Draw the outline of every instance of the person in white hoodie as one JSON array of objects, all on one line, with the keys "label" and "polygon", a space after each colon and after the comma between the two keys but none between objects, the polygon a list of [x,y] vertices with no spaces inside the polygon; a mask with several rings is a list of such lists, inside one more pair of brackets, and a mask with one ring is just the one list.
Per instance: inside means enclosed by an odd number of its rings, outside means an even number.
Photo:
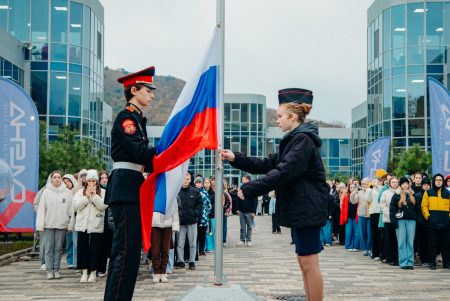
[{"label": "person in white hoodie", "polygon": [[169,254],[170,244],[172,237],[172,232],[178,232],[180,228],[178,209],[178,202],[172,202],[173,207],[168,211],[173,213],[170,217],[166,219],[165,215],[158,212],[153,212],[152,229],[151,240],[152,266],[154,271],[153,282],[157,283],[161,282],[166,284],[168,281],[166,272],[169,259]]},{"label": "person in white hoodie", "polygon": [[45,262],[47,273],[47,279],[57,279],[61,278],[60,271],[61,251],[65,236],[67,230],[71,231],[73,227],[73,213],[72,202],[73,198],[72,194],[66,187],[62,180],[62,173],[59,171],[54,171],[50,174],[51,180],[47,185],[40,198],[36,219],[36,230],[44,233]]},{"label": "person in white hoodie", "polygon": [[73,205],[74,209],[77,213],[75,229],[78,233],[78,241],[77,268],[83,272],[80,281],[81,283],[90,282],[92,283],[96,281],[96,273],[99,262],[99,257],[101,245],[101,235],[104,230],[104,225],[105,211],[108,206],[104,204],[104,200],[105,190],[100,188],[98,175],[96,170],[88,170],[86,176],[86,185],[75,193]]},{"label": "person in white hoodie", "polygon": [[399,180],[395,177],[391,177],[388,183],[389,185],[389,189],[384,191],[381,196],[380,201],[380,205],[382,217],[382,220],[384,224],[384,253],[386,257],[386,262],[391,265],[398,265],[398,252],[397,239],[395,231],[395,226],[391,223],[390,216],[390,205],[393,195],[397,192],[399,193],[398,189],[399,185]]}]

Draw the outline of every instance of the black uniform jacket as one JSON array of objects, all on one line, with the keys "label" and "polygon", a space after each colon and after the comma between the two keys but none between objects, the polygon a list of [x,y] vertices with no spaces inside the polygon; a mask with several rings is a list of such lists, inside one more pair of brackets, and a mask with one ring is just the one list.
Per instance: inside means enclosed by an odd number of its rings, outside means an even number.
[{"label": "black uniform jacket", "polygon": [[[152,172],[152,162],[156,149],[148,147],[148,141],[146,129],[146,119],[133,105],[127,104],[127,107],[118,114],[114,122],[111,134],[111,156],[114,162],[128,162],[143,165],[146,172]],[[116,169],[112,171],[109,179],[105,199],[105,204],[118,203],[139,203],[139,195],[140,187],[144,181],[142,172],[129,169]]]},{"label": "black uniform jacket", "polygon": [[197,223],[198,220],[202,212],[203,203],[201,195],[197,189],[190,186],[186,188],[181,188],[181,189],[178,195],[179,196],[178,201],[178,209],[180,225],[189,225]]},{"label": "black uniform jacket", "polygon": [[321,141],[318,135],[318,126],[314,123],[304,123],[289,133],[281,140],[278,154],[273,154],[264,159],[252,158],[239,153],[235,153],[236,157],[230,164],[235,167],[253,174],[267,174],[262,177],[243,185],[242,190],[245,198],[251,198],[265,194],[275,189],[277,197],[276,208],[276,213],[282,226],[300,228],[323,226],[327,217],[327,205],[329,190],[319,149]]}]

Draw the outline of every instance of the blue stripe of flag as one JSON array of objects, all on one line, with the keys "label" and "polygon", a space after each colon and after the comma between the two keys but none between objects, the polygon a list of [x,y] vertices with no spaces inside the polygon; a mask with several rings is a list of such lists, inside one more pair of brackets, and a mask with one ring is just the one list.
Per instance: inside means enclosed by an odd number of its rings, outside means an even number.
[{"label": "blue stripe of flag", "polygon": [[182,130],[191,123],[195,115],[203,111],[208,108],[215,108],[217,105],[216,83],[218,66],[210,66],[206,72],[202,74],[200,78],[194,94],[192,100],[189,105],[184,108],[179,112],[169,121],[164,130],[157,148],[156,153],[160,154],[170,147],[177,138]]}]

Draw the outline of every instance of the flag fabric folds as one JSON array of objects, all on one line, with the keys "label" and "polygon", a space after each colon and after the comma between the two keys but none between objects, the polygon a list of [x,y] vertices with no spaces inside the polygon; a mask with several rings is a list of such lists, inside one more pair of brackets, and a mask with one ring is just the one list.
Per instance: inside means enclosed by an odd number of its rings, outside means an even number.
[{"label": "flag fabric folds", "polygon": [[450,173],[450,165],[449,161],[450,153],[450,92],[438,81],[432,77],[428,77],[429,100],[430,116],[430,123],[432,155],[432,173],[435,174],[440,173],[445,176]]},{"label": "flag fabric folds", "polygon": [[220,136],[218,132],[219,92],[219,47],[218,30],[216,29],[208,51],[200,67],[194,76],[187,82],[176,103],[162,134],[153,162],[153,171],[142,185],[140,191],[140,206],[143,244],[144,251],[148,251],[150,247],[151,233],[153,212],[155,211],[170,217],[173,213],[174,204],[188,169],[190,158],[203,149],[217,149]]},{"label": "flag fabric folds", "polygon": [[368,146],[364,156],[363,167],[363,178],[368,177],[372,180],[377,169],[382,169],[387,170],[390,141],[390,137],[382,137],[372,142],[369,146]]}]

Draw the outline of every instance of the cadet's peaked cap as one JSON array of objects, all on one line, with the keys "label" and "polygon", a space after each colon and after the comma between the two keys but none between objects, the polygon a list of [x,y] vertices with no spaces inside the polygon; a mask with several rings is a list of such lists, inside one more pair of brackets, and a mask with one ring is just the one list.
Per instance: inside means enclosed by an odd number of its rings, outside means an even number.
[{"label": "cadet's peaked cap", "polygon": [[124,88],[137,84],[141,84],[151,89],[156,89],[156,88],[153,81],[153,77],[155,74],[155,67],[153,66],[131,74],[129,74],[118,79],[117,80],[118,82],[123,84]]},{"label": "cadet's peaked cap", "polygon": [[279,100],[279,104],[289,103],[292,102],[300,104],[303,103],[312,105],[313,101],[313,92],[309,90],[305,89],[297,88],[289,88],[285,89],[279,90],[278,98]]}]

